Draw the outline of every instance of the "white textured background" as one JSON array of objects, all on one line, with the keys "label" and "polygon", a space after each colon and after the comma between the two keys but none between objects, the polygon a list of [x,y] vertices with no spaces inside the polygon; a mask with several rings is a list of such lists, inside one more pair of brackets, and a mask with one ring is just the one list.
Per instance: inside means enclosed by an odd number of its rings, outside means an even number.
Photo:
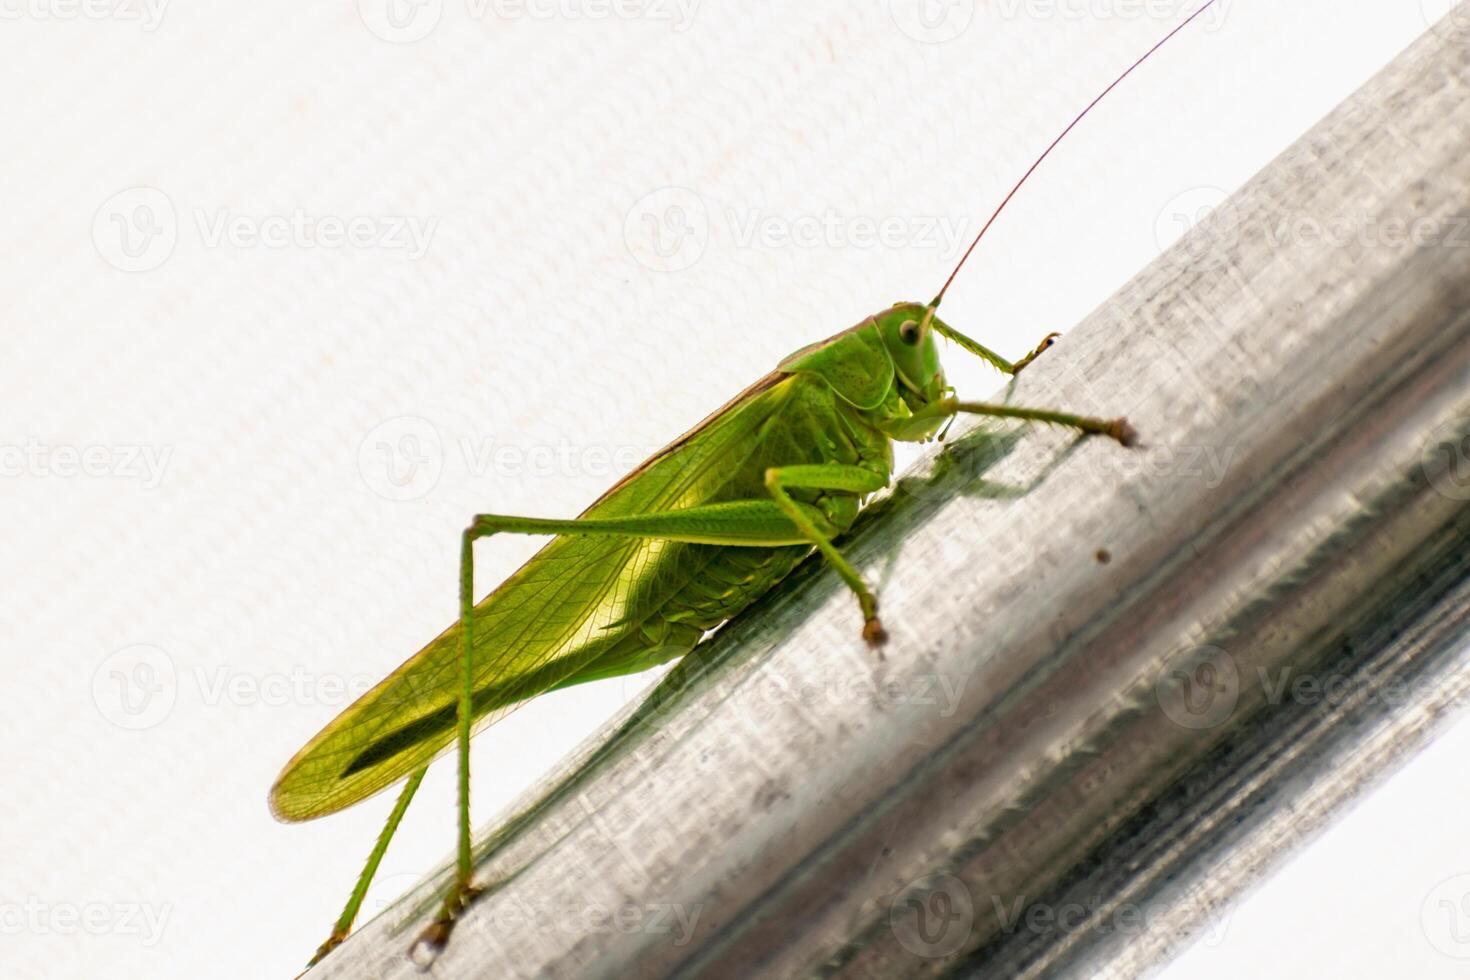
[{"label": "white textured background", "polygon": [[[284,977],[323,939],[391,801],[384,797],[312,825],[273,823],[264,796],[280,764],[347,701],[438,632],[454,615],[457,532],[475,510],[566,515],[788,352],[900,298],[928,299],[947,271],[957,245],[1070,115],[1192,6],[1168,0],[924,0],[933,23],[922,26],[919,0],[443,0],[314,4],[209,0],[0,0],[3,255],[0,259],[0,491],[6,531],[0,560],[0,640],[9,697],[0,718],[0,977]],[[1047,331],[1069,326],[1449,9],[1449,0],[1224,2],[1109,100],[1037,176],[949,296],[948,319],[1016,357]],[[1462,725],[1314,845],[1174,964],[1169,977],[1461,977],[1470,963],[1470,849],[1463,818],[1470,736]],[[645,682],[573,690],[532,705],[477,742],[476,814],[485,820]],[[451,846],[451,772],[444,765],[427,780],[369,902],[374,909],[437,863]],[[506,573],[536,545],[528,540],[482,550],[482,585]],[[988,393],[996,378],[955,366],[960,389]]]}]

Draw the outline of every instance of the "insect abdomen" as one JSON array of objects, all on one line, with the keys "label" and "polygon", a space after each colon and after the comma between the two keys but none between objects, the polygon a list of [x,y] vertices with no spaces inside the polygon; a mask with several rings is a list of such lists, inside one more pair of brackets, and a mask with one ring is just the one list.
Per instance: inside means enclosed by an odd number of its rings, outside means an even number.
[{"label": "insect abdomen", "polygon": [[707,630],[741,612],[788,574],[811,549],[805,546],[774,548],[712,548],[713,559],[659,610],[661,617],[669,622],[690,624]]}]

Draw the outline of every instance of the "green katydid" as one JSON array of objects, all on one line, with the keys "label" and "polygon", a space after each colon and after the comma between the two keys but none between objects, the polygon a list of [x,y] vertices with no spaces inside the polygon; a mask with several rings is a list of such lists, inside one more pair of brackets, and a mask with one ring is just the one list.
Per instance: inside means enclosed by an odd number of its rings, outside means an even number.
[{"label": "green katydid", "polygon": [[[1151,55],[1216,1],[1208,0],[1099,94],[1040,155],[992,214],[930,303],[899,303],[824,341],[805,347],[620,481],[575,519],[562,520],[478,514],[461,536],[460,619],[330,723],[289,761],[270,792],[271,810],[283,821],[307,820],[334,812],[407,780],[333,931],[311,962],[319,960],[347,936],[377,867],[431,761],[455,747],[458,764],[457,876],[435,920],[414,945],[436,951],[446,943],[454,923],[477,892],[472,880],[469,808],[469,738],[535,695],[576,684],[643,671],[691,651],[703,636],[768,592],[813,551],[819,551],[858,600],[864,640],[875,646],[885,641],[875,594],[832,542],[852,526],[865,498],[890,484],[893,441],[933,441],[959,413],[1043,422],[1132,444],[1135,434],[1125,419],[960,400],[944,380],[936,334],[1014,376],[1051,344],[1054,335],[1014,364],[939,319],[936,309],[970,255],[1019,188],[1089,111]],[[556,537],[479,603],[473,601],[473,546],[476,541],[502,532]]]}]

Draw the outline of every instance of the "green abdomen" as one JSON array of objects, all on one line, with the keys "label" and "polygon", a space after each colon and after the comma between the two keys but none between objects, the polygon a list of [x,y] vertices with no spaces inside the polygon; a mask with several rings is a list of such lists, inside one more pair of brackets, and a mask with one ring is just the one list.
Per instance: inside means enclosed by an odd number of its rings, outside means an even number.
[{"label": "green abdomen", "polygon": [[[669,544],[655,562],[661,567],[659,597],[649,596],[638,626],[568,683],[639,671],[677,657],[692,648],[706,631],[739,614],[786,577],[814,549],[810,546],[761,547]],[[892,467],[891,442],[838,400],[826,384],[808,376],[789,376],[775,389],[760,396],[775,403],[756,432],[741,449],[739,458],[729,458],[719,482],[711,481],[679,501],[680,506],[740,499],[770,499],[764,483],[767,468],[818,463],[864,466],[888,477]],[[861,501],[849,494],[797,491],[792,495],[821,509],[840,533],[852,527]]]}]

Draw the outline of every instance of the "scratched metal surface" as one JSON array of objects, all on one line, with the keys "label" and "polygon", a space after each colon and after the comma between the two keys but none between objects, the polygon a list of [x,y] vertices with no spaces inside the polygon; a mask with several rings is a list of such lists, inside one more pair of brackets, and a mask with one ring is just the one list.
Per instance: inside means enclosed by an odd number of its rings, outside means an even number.
[{"label": "scratched metal surface", "polygon": [[[1149,968],[1357,791],[1430,736],[1470,683],[1459,647],[1467,612],[1464,550],[1470,531],[1464,445],[1470,433],[1470,152],[1470,48],[1432,32],[1077,328],[1006,393],[1014,401],[1126,412],[1146,438],[1140,450],[1003,425],[958,426],[947,456],[924,458],[848,546],[867,573],[879,579],[892,640],[880,659],[860,644],[852,601],[830,574],[814,568],[722,633],[654,693],[641,718],[625,712],[479,841],[478,881],[496,886],[469,911],[434,971],[438,977],[1134,975]],[[320,965],[311,977],[417,976],[404,954],[445,874],[442,870]],[[1282,697],[1273,677],[1348,677],[1350,695],[1328,706]],[[1078,921],[1017,916],[1022,906],[1062,909],[1076,895],[1105,897]],[[1156,910],[1145,928],[1108,928],[1110,910]],[[1372,229],[1350,236],[1313,235],[1311,228]],[[1373,696],[1396,682],[1404,697]]]}]

